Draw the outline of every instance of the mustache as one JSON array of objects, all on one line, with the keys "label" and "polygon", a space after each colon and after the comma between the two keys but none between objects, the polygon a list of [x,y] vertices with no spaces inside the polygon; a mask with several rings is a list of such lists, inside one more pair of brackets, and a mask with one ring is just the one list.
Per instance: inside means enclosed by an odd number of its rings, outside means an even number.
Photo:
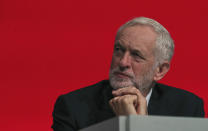
[{"label": "mustache", "polygon": [[111,74],[121,74],[127,76],[131,78],[134,78],[135,77],[133,73],[134,72],[130,72],[122,71],[118,68],[120,67],[117,67],[111,70]]}]

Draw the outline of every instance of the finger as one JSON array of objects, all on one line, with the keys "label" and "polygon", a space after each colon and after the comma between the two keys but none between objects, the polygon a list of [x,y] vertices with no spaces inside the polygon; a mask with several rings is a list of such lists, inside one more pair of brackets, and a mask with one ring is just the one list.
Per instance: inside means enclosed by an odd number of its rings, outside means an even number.
[{"label": "finger", "polygon": [[120,96],[129,94],[141,96],[143,97],[142,93],[139,91],[140,90],[134,87],[124,87],[126,88],[117,89],[119,90],[112,91],[112,94],[115,96]]},{"label": "finger", "polygon": [[114,97],[112,102],[114,106],[116,113],[119,109],[118,104],[120,103],[118,101],[119,97]]},{"label": "finger", "polygon": [[135,95],[125,95],[121,96],[117,99],[116,106],[117,104],[120,109],[127,105],[133,105],[134,106],[137,102],[137,96]]},{"label": "finger", "polygon": [[112,92],[114,96],[115,96],[130,95],[128,94],[133,95],[137,95],[138,99],[137,97],[137,104],[135,105],[144,105],[144,107],[146,103],[146,99],[138,89],[134,87],[125,87],[127,88],[122,88]]},{"label": "finger", "polygon": [[116,90],[114,90],[113,89],[112,94],[118,96],[122,94],[120,93],[121,91],[122,90],[125,88],[120,88]]},{"label": "finger", "polygon": [[119,104],[121,106],[119,106],[122,112],[120,112],[124,115],[137,114],[136,109],[134,105],[134,102],[135,104],[137,100],[137,96],[135,95],[126,95],[122,96],[118,99],[120,99]]},{"label": "finger", "polygon": [[115,114],[116,114],[116,110],[113,103],[113,99],[112,98],[109,102],[110,106]]},{"label": "finger", "polygon": [[137,88],[133,87],[124,87],[126,88],[122,88],[115,90],[113,90],[112,93],[114,95],[120,95],[124,92],[130,90],[135,90],[133,91],[138,90]]},{"label": "finger", "polygon": [[118,101],[119,97],[114,97],[114,98],[110,100],[110,103],[112,107],[115,114],[117,114],[119,110],[119,102]]},{"label": "finger", "polygon": [[116,97],[110,100],[110,104],[112,107],[112,108],[116,115],[124,115],[137,114],[136,108],[135,107],[133,103],[136,103],[137,99],[137,96],[135,95],[126,95],[122,96]]},{"label": "finger", "polygon": [[137,101],[134,100],[134,105],[136,108],[138,114],[143,114],[143,115],[147,114],[147,104],[146,99],[138,89],[134,87],[125,87],[127,88],[123,88],[119,90],[117,90],[113,92],[112,91],[113,95],[117,96],[115,95],[128,95],[126,94],[136,95],[137,97]]}]

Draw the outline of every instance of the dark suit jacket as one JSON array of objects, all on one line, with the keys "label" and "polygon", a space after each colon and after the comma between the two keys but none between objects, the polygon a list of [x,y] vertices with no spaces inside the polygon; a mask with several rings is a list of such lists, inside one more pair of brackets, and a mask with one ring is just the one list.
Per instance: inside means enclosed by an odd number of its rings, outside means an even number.
[{"label": "dark suit jacket", "polygon": [[[109,84],[109,80],[105,80],[98,83],[94,85],[84,88],[80,89],[59,97],[55,104],[53,115],[53,123],[52,128],[56,131],[75,131],[81,129],[108,119],[116,116],[115,115],[109,105],[108,101],[113,98],[112,93],[112,89]],[[154,88],[149,102],[148,109],[148,115],[182,116],[199,117],[204,117],[203,101],[195,95],[186,91],[168,86],[157,83]]]}]

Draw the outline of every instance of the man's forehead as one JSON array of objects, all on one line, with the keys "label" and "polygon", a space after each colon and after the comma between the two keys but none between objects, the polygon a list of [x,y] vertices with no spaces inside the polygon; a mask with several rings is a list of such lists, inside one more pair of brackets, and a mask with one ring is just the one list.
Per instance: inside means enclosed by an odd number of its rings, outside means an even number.
[{"label": "man's forehead", "polygon": [[144,48],[144,50],[148,50],[155,47],[156,37],[157,39],[157,34],[151,26],[141,25],[134,25],[136,26],[127,27],[122,30],[121,31],[117,36],[116,39],[116,43],[118,42],[122,44],[123,45],[124,43],[126,47],[127,46],[134,48],[138,48],[139,49]]},{"label": "man's forehead", "polygon": [[127,27],[123,29],[119,32],[118,33],[116,38],[119,39],[120,37],[124,37],[139,38],[149,38],[145,40],[152,40],[152,39],[154,40],[157,36],[157,34],[153,28],[154,27],[152,27],[148,25],[135,25],[133,26]]}]

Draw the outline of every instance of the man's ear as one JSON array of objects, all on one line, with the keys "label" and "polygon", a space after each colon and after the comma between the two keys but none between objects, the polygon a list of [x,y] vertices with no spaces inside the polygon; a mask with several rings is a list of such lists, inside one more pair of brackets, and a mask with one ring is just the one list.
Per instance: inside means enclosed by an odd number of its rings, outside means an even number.
[{"label": "man's ear", "polygon": [[166,61],[165,60],[162,64],[158,65],[158,68],[157,66],[156,71],[154,76],[154,80],[157,81],[163,78],[169,70],[170,66],[170,62]]}]

